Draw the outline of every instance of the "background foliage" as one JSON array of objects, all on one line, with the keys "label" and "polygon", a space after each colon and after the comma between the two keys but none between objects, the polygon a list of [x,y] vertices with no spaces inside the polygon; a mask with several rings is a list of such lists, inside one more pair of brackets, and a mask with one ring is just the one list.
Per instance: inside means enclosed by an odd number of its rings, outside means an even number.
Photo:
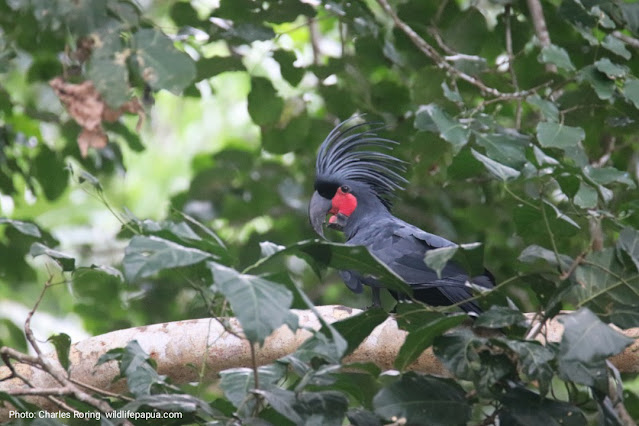
[{"label": "background foliage", "polygon": [[[410,163],[409,185],[396,204],[397,216],[459,243],[483,242],[480,249],[436,252],[427,261],[434,265],[454,255],[464,257],[470,269],[484,262],[497,278],[499,288],[478,298],[488,310],[478,321],[484,327],[502,329],[500,337],[480,337],[463,328],[441,335],[464,318],[413,304],[396,306],[398,322],[411,333],[396,362],[399,376],[366,364],[340,370],[341,358],[387,316],[374,309],[345,324],[328,325],[295,354],[258,369],[259,390],[252,369],[225,370],[217,387],[176,387],[158,374],[136,343],[103,359],[119,361],[134,401],[111,400],[112,407],[136,410],[151,407],[188,412],[188,421],[257,424],[343,424],[345,416],[355,425],[390,423],[402,418],[417,424],[501,423],[506,424],[622,424],[639,415],[635,378],[618,376],[604,360],[630,343],[603,323],[639,327],[639,250],[637,109],[639,105],[639,5],[620,1],[572,0],[541,2],[548,33],[535,28],[539,20],[524,1],[373,1],[221,0],[219,4],[172,2],[144,5],[122,0],[80,1],[6,1],[0,3],[0,290],[0,339],[4,345],[27,350],[20,324],[46,280],[58,284],[48,289],[40,308],[76,339],[132,326],[214,315],[237,315],[250,341],[258,343],[281,324],[297,327],[288,309],[335,303],[363,308],[369,299],[349,294],[332,269],[359,262],[365,270],[385,272],[362,250],[312,241],[305,208],[312,189],[315,149],[335,123],[356,114],[387,124],[383,135],[401,142],[395,154]],[[562,308],[576,311],[562,319],[567,331],[561,343],[544,347],[534,342],[520,312],[539,312],[538,318],[553,318]],[[439,359],[457,376],[455,381],[403,371],[422,350],[432,345]],[[622,379],[626,389],[614,391]]]}]

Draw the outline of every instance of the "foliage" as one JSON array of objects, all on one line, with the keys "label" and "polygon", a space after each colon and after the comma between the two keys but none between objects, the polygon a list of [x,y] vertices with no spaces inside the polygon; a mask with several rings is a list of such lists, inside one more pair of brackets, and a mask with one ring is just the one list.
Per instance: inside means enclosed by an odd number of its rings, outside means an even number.
[{"label": "foliage", "polygon": [[[343,360],[387,315],[376,309],[332,326],[326,324],[295,353],[267,366],[223,371],[219,390],[176,385],[155,371],[154,364],[135,342],[102,358],[102,362],[117,361],[133,399],[109,398],[114,409],[159,409],[186,413],[185,422],[272,424],[383,424],[405,418],[408,424],[555,424],[622,424],[613,407],[621,405],[622,393],[610,393],[617,376],[605,359],[623,350],[630,342],[605,324],[639,327],[639,216],[637,209],[639,74],[639,7],[622,1],[572,0],[542,3],[549,34],[540,34],[525,1],[449,2],[327,1],[317,5],[296,0],[223,0],[211,11],[182,0],[144,10],[128,0],[0,1],[0,195],[18,205],[17,215],[0,219],[0,257],[2,265],[0,296],[18,298],[44,272],[31,258],[50,258],[73,297],[58,287],[52,309],[68,308],[81,317],[87,330],[96,334],[130,326],[204,316],[237,315],[251,344],[259,345],[278,326],[298,327],[290,309],[354,300],[327,268],[354,268],[383,277],[388,287],[406,293],[406,285],[362,248],[308,240],[312,236],[304,210],[312,188],[315,149],[336,122],[358,114],[387,125],[382,135],[401,142],[394,154],[410,162],[409,183],[394,213],[413,224],[464,244],[431,252],[424,261],[438,271],[453,255],[471,272],[486,265],[498,279],[498,288],[475,296],[486,309],[475,325],[500,330],[489,336],[456,326],[466,317],[451,310],[403,303],[393,307],[399,326],[409,333],[396,361],[398,376],[371,365],[345,366]],[[147,151],[127,114],[145,119],[159,90],[203,100],[229,74],[242,76],[250,87],[240,101],[259,134],[259,145],[239,140],[193,158],[189,187],[171,196],[171,207],[162,220],[141,219],[107,200],[109,179],[127,167],[123,153]],[[68,200],[70,190],[79,187],[102,202],[123,224],[118,237],[125,247],[122,262],[95,266],[85,251],[97,251],[97,245],[64,252],[54,234],[39,224],[25,202],[33,197],[40,206]],[[562,308],[577,311],[561,318],[566,331],[560,345],[537,343],[521,312],[532,311],[541,320],[555,317]],[[443,379],[406,371],[419,354],[430,347],[456,379]],[[26,342],[12,321],[1,319],[0,343],[23,350]],[[51,339],[66,368],[70,340],[61,333]],[[639,398],[630,392],[625,401],[629,413],[639,413]],[[24,411],[35,407],[0,393]]]}]

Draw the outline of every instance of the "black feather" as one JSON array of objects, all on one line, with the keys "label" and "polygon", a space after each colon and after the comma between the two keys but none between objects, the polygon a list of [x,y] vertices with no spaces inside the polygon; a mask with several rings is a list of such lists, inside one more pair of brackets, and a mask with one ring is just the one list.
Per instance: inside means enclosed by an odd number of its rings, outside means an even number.
[{"label": "black feather", "polygon": [[386,150],[391,151],[398,142],[392,140],[379,137],[375,132],[385,127],[377,123],[364,123],[349,125],[350,119],[341,123],[333,129],[320,146],[316,162],[316,173],[315,188],[321,194],[330,192],[327,188],[331,186],[333,191],[340,185],[349,180],[363,183],[373,190],[386,207],[390,209],[395,191],[404,189],[403,185],[408,181],[401,175],[406,171],[405,162],[379,150]]}]

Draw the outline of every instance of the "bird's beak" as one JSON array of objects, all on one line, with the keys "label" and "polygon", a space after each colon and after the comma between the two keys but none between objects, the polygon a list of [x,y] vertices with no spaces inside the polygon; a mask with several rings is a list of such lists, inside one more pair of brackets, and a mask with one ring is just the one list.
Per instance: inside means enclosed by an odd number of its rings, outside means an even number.
[{"label": "bird's beak", "polygon": [[313,228],[317,234],[324,238],[323,227],[325,222],[326,216],[332,206],[332,200],[322,197],[316,190],[311,199],[309,206],[309,219],[311,224]]}]

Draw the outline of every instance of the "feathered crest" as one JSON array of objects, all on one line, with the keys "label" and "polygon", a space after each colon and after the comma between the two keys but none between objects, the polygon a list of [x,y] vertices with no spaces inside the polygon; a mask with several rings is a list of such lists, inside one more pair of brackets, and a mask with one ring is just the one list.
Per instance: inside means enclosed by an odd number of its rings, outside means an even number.
[{"label": "feathered crest", "polygon": [[404,189],[402,185],[408,181],[400,174],[406,171],[405,162],[378,150],[387,150],[391,151],[398,142],[380,137],[374,132],[385,127],[383,124],[366,122],[349,126],[352,119],[348,119],[336,126],[323,142],[319,149],[316,164],[316,188],[322,184],[339,183],[348,180],[364,183],[373,190],[386,207],[390,208],[395,191]]}]

